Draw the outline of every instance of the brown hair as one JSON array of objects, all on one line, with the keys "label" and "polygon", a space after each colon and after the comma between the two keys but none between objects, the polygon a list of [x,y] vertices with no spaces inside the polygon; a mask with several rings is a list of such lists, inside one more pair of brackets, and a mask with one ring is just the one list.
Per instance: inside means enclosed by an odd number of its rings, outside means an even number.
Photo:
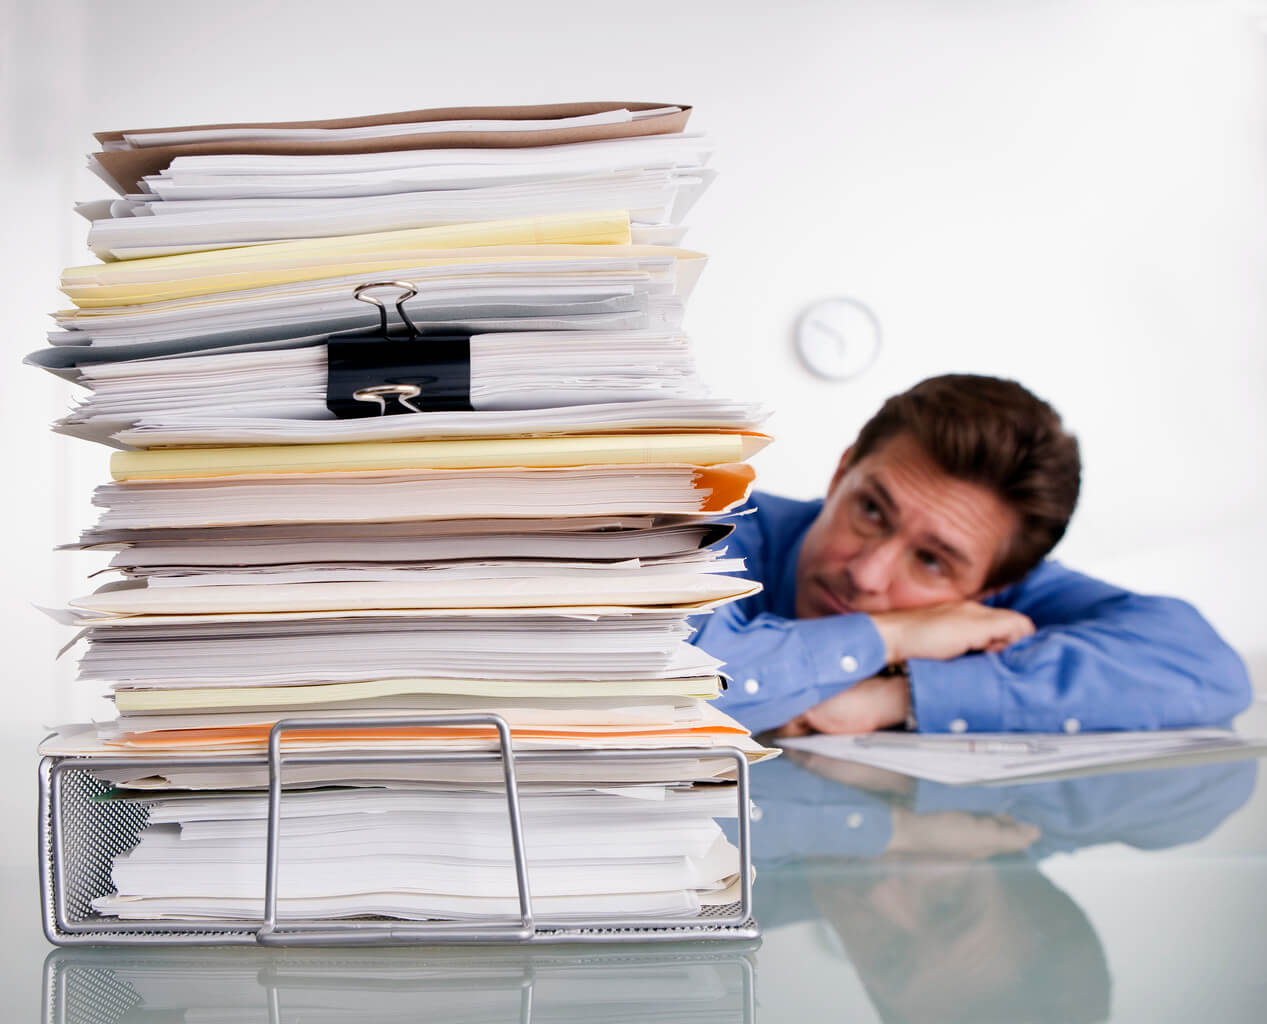
[{"label": "brown hair", "polygon": [[978,375],[952,374],[926,379],[902,394],[891,397],[863,427],[851,451],[850,466],[898,435],[910,436],[946,475],[991,489],[1019,516],[1019,528],[988,574],[984,586],[989,590],[1019,581],[1047,555],[1063,535],[1076,504],[1080,483],[1080,458],[1076,438],[1064,429],[1056,410],[1014,381]]}]

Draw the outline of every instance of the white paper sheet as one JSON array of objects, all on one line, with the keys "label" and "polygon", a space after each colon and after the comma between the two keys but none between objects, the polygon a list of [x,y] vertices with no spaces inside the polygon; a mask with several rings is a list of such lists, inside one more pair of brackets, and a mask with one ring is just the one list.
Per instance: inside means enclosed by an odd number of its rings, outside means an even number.
[{"label": "white paper sheet", "polygon": [[858,763],[947,784],[977,784],[1030,778],[1077,770],[1127,764],[1132,762],[1210,754],[1257,756],[1267,753],[1267,738],[1243,738],[1231,730],[1205,728],[1148,732],[1105,732],[1071,735],[1026,733],[934,735],[922,734],[816,735],[778,740],[782,747]]}]

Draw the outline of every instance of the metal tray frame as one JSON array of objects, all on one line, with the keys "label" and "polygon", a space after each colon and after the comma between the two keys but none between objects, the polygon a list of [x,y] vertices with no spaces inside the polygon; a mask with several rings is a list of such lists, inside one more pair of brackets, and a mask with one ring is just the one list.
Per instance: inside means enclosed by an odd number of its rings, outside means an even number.
[{"label": "metal tray frame", "polygon": [[[752,876],[748,763],[745,753],[734,747],[640,750],[514,751],[509,726],[499,715],[423,715],[411,718],[282,720],[271,729],[267,756],[175,759],[96,757],[45,757],[40,766],[39,854],[44,932],[53,944],[166,945],[247,944],[274,945],[429,945],[672,942],[707,940],[754,940],[760,935],[752,915]],[[520,914],[515,918],[474,922],[406,922],[380,918],[348,920],[278,918],[282,778],[284,766],[414,763],[498,763],[502,765]],[[695,919],[628,917],[553,920],[540,918],[533,913],[524,846],[517,771],[518,764],[544,762],[697,760],[702,757],[724,757],[735,761],[741,896],[733,905],[707,908]],[[110,869],[113,857],[134,845],[147,813],[135,804],[120,806],[94,802],[93,795],[107,788],[91,776],[93,769],[158,769],[268,766],[269,793],[264,916],[259,923],[237,919],[125,922],[92,913],[91,899],[111,892]],[[472,725],[494,727],[498,737],[498,750],[454,753],[282,753],[282,734],[305,731]]]}]

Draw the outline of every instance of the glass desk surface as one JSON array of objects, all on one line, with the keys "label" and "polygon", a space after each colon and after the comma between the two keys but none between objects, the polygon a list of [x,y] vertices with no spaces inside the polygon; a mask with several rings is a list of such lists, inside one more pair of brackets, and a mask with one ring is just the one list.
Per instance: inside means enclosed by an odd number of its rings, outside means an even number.
[{"label": "glass desk surface", "polygon": [[[1186,765],[1021,785],[951,788],[836,762],[788,756],[753,769],[755,896],[761,943],[549,949],[53,949],[40,930],[34,835],[35,728],[8,725],[0,733],[12,785],[4,797],[8,827],[0,869],[6,903],[0,931],[8,1004],[4,1020],[82,1022],[484,1021],[1103,1021],[1261,1021],[1267,1012],[1267,967],[1260,961],[1267,920],[1267,789],[1255,760]],[[1267,735],[1267,707],[1259,706],[1237,723],[1244,734]]]}]

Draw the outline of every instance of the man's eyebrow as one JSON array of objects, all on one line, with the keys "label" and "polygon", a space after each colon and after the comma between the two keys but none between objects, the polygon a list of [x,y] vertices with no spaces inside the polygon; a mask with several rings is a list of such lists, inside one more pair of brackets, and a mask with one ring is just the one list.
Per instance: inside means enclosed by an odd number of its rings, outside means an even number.
[{"label": "man's eyebrow", "polygon": [[867,482],[876,493],[880,500],[880,504],[884,506],[886,514],[892,519],[896,519],[899,511],[897,504],[882,482],[874,475],[867,476]]},{"label": "man's eyebrow", "polygon": [[[965,567],[971,568],[971,559],[957,547],[934,534],[929,533],[921,536],[921,542],[945,555],[948,559]],[[867,482],[873,490],[890,519],[896,522],[900,514],[898,506],[890,493],[879,478],[872,475],[867,477]]]},{"label": "man's eyebrow", "polygon": [[967,555],[951,544],[934,534],[929,533],[920,538],[925,545],[942,553],[951,560],[959,563],[965,567],[971,567],[971,561]]}]

